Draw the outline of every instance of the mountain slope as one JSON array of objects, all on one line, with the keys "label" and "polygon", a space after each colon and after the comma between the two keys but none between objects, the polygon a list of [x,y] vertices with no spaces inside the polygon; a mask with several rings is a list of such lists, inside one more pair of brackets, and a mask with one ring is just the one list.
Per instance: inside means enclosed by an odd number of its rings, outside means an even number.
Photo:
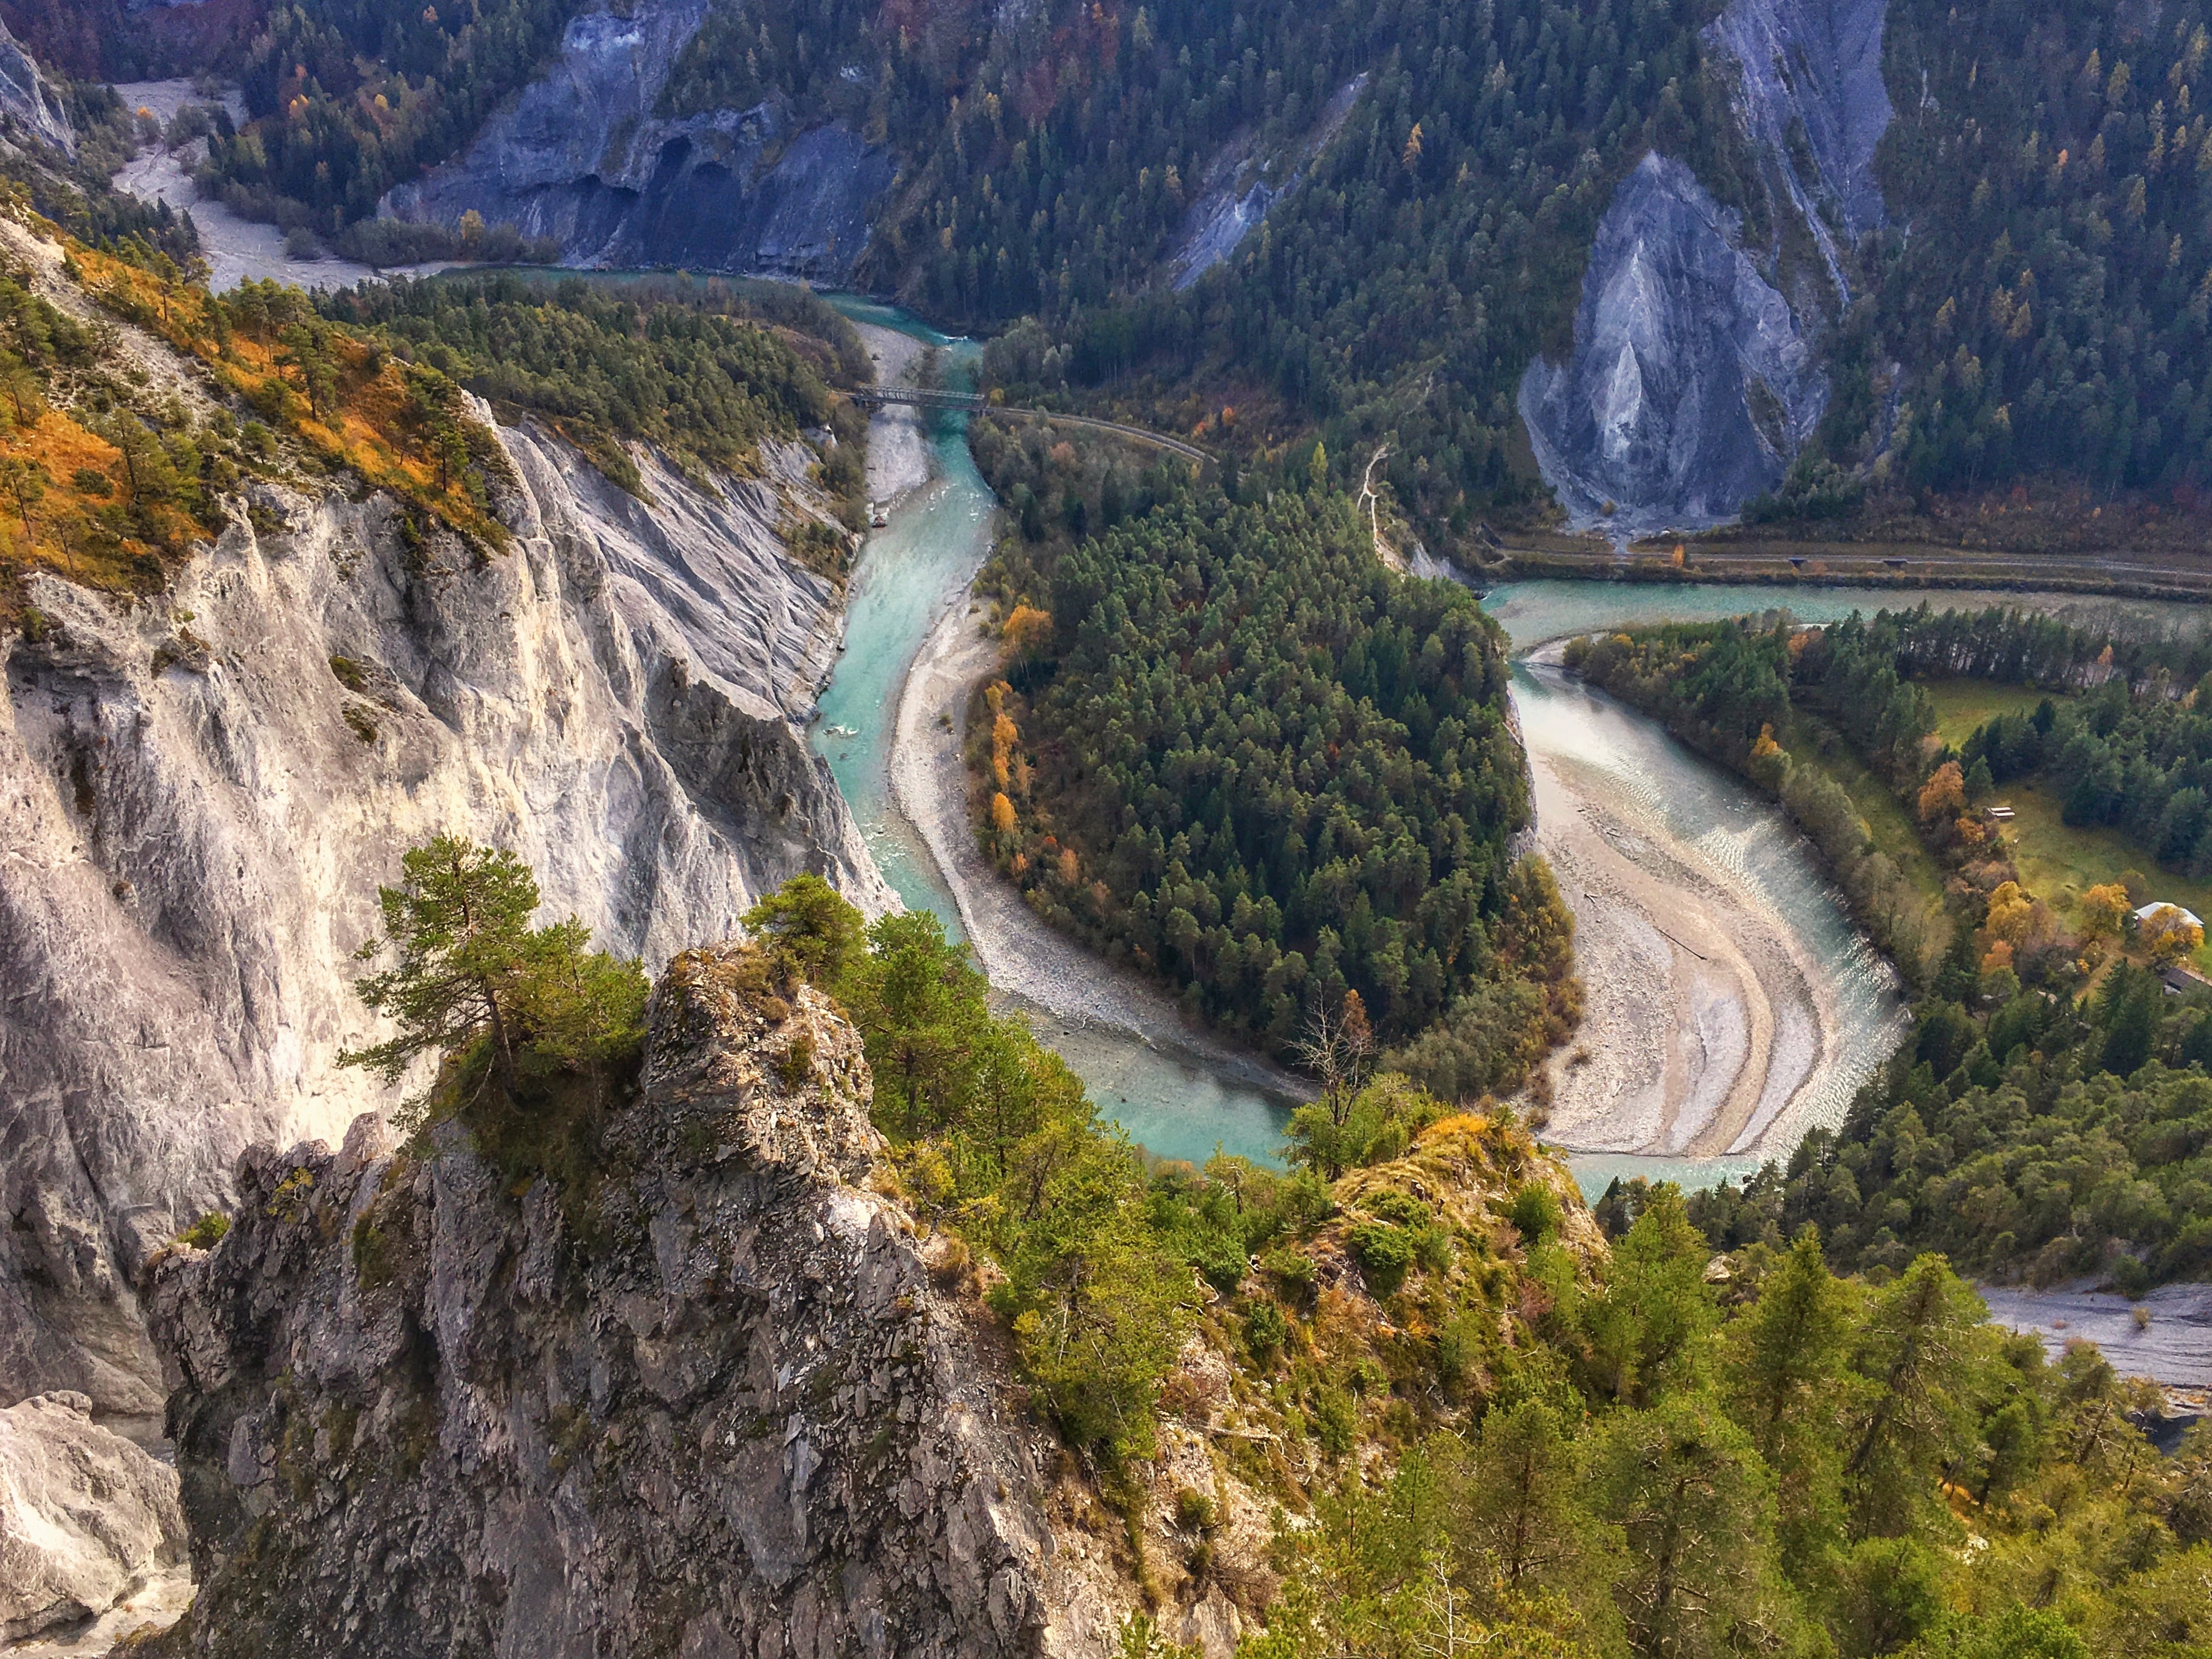
[{"label": "mountain slope", "polygon": [[902,1208],[870,1188],[884,1144],[867,1121],[869,1077],[857,1033],[811,988],[774,1006],[740,988],[737,950],[686,952],[657,993],[643,1097],[609,1122],[594,1231],[580,1239],[548,1182],[517,1200],[500,1172],[455,1140],[430,1152],[390,1152],[373,1121],[356,1125],[343,1151],[256,1152],[245,1165],[240,1224],[214,1255],[181,1249],[155,1268],[156,1319],[184,1373],[172,1410],[202,1592],[188,1620],[158,1645],[164,1653],[248,1654],[310,1643],[351,1654],[412,1655],[476,1643],[497,1652],[732,1654],[1099,1652],[1109,1614],[1054,1549],[1044,1509],[1049,1449],[1001,1403],[1006,1381]]},{"label": "mountain slope", "polygon": [[[549,909],[580,915],[606,948],[659,960],[700,934],[725,932],[758,895],[801,869],[820,871],[872,908],[888,902],[832,783],[793,724],[834,649],[838,587],[784,550],[801,526],[831,524],[833,504],[806,481],[811,449],[764,438],[757,478],[716,474],[714,495],[641,455],[647,506],[543,428],[495,428],[464,409],[462,436],[497,463],[484,499],[502,542],[468,538],[421,508],[272,435],[261,479],[222,478],[212,454],[191,452],[214,534],[174,519],[175,550],[144,550],[132,514],[173,511],[130,496],[121,451],[89,437],[76,482],[55,443],[78,382],[57,370],[51,411],[1,447],[46,443],[34,564],[11,563],[7,700],[0,710],[0,808],[12,857],[0,866],[0,960],[14,994],[0,1014],[0,1199],[18,1224],[0,1235],[0,1392],[77,1388],[111,1413],[157,1412],[162,1388],[130,1284],[147,1254],[229,1194],[229,1165],[250,1141],[332,1132],[383,1094],[333,1059],[370,1031],[351,994],[352,951],[375,931],[374,891],[409,841],[445,829],[525,848],[543,873]],[[220,380],[143,330],[108,320],[112,386],[139,375],[178,412],[168,430],[215,447],[241,411]],[[33,283],[58,306],[97,315],[37,231],[8,228]],[[77,559],[115,559],[113,580],[106,593],[67,580]],[[70,406],[129,447],[138,428]]]}]

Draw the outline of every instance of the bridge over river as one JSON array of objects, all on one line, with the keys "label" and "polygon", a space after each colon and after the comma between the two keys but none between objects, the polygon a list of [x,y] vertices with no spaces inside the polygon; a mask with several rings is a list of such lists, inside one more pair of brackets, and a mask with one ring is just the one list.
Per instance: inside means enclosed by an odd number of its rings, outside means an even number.
[{"label": "bridge over river", "polygon": [[1194,462],[1204,463],[1213,459],[1209,452],[1180,439],[1129,424],[1040,409],[991,404],[982,394],[940,390],[890,386],[872,386],[850,390],[847,394],[858,406],[869,407],[896,404],[927,410],[989,414],[994,416],[1032,419],[1105,431],[1169,451]]}]

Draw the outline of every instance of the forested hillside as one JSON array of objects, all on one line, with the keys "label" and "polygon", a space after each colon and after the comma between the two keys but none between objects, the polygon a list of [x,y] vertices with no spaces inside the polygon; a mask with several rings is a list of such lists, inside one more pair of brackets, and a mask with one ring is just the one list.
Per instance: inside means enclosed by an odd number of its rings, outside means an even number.
[{"label": "forested hillside", "polygon": [[[0,616],[19,613],[21,571],[42,564],[96,586],[129,592],[157,592],[172,564],[227,524],[249,478],[348,473],[489,547],[505,541],[498,501],[510,476],[500,447],[464,406],[464,387],[495,400],[509,420],[526,412],[568,430],[619,483],[638,486],[626,443],[652,441],[711,489],[707,467],[754,468],[761,440],[829,425],[856,438],[860,419],[825,390],[823,378],[859,351],[848,328],[817,302],[785,297],[753,302],[722,289],[648,289],[620,299],[580,287],[535,288],[513,277],[386,289],[316,303],[296,289],[251,282],[220,296],[190,281],[163,246],[182,248],[191,222],[74,188],[66,174],[19,165],[3,211],[19,237],[61,236],[66,258],[57,273],[40,267],[21,242],[0,245],[0,501],[15,527],[0,557]],[[189,404],[166,381],[151,380],[111,328],[78,315],[74,306],[137,326],[199,367],[210,399]],[[861,482],[854,445],[823,446],[823,480],[857,519]],[[816,525],[799,533],[799,551],[833,573],[842,569],[844,538]],[[43,201],[76,226],[76,237],[34,210]]]},{"label": "forested hillside", "polygon": [[[767,105],[792,129],[839,119],[902,160],[857,277],[942,320],[997,328],[1035,318],[1041,345],[994,362],[1011,392],[1115,403],[1159,424],[1204,428],[1248,459],[1321,435],[1340,481],[1387,441],[1382,474],[1399,506],[1441,548],[1492,522],[1540,520],[1548,499],[1522,447],[1513,392],[1533,355],[1564,346],[1594,228],[1628,167],[1651,149],[1683,161],[1741,222],[1740,240],[1766,267],[1793,234],[1729,107],[1734,70],[1702,36],[1711,6],[1492,0],[1468,9],[1419,0],[1304,0],[1258,15],[1218,0],[1109,9],[1067,4],[995,15],[953,1],[881,8],[817,0],[785,8],[714,0],[659,99],[668,118]],[[2193,514],[2212,433],[2212,248],[2204,216],[2206,20],[2200,0],[2158,13],[1897,0],[1886,18],[1884,71],[1896,112],[1875,160],[1891,222],[1841,253],[1856,304],[1808,300],[1831,391],[1828,415],[1790,482],[1753,514],[1784,526],[1933,525],[1918,490],[2018,499],[2000,540],[2057,514],[2094,540],[2093,506],[2140,528],[2145,503]],[[242,135],[216,135],[207,176],[245,210],[337,236],[392,185],[459,151],[494,106],[544,64],[580,0],[507,0],[462,9],[305,0],[272,9],[202,65],[240,75],[253,120]],[[1177,248],[1257,185],[1280,193],[1261,227],[1194,287],[1170,283]],[[105,0],[64,0],[39,39],[77,40]]]},{"label": "forested hillside", "polygon": [[[2143,733],[2195,721],[2174,680],[2204,646],[2124,641],[2014,612],[1936,613],[1923,608],[1802,633],[1790,625],[1704,624],[1577,642],[1570,663],[1775,792],[1826,852],[1859,915],[1896,953],[1917,991],[1915,1034],[1855,1103],[1839,1133],[1819,1132],[1741,1190],[1724,1187],[1692,1200],[1692,1215],[1722,1244],[1786,1241],[1814,1224],[1839,1267],[1896,1270],[1921,1250],[1942,1250],[1960,1267],[2002,1278],[2106,1275],[2130,1289],[2212,1267],[2212,986],[2172,994],[2151,970],[2191,957],[2203,931],[2130,914],[2136,901],[2115,884],[2063,896],[2064,914],[2028,889],[2002,835],[1977,809],[2039,756],[2076,757],[2093,791],[2101,767],[2170,795],[2130,821],[2140,834],[2177,834],[2195,799],[2149,761]],[[1985,721],[1954,750],[1936,735],[1930,698],[1911,675],[1931,672],[2043,684],[2066,706]],[[1834,780],[1814,733],[1830,727],[1896,791],[1912,839],[1875,835]],[[1899,871],[1926,860],[1942,884],[1933,895]]]},{"label": "forested hillside", "polygon": [[459,151],[501,98],[519,88],[548,56],[580,0],[504,0],[415,8],[365,0],[306,0],[273,6],[233,68],[240,77],[252,124],[241,136],[216,135],[208,162],[215,180],[231,188],[234,204],[284,222],[289,204],[304,211],[301,220],[329,233],[374,213],[376,202],[391,185]]},{"label": "forested hillside", "polygon": [[[1240,452],[1318,426],[1341,480],[1354,477],[1373,441],[1395,440],[1383,473],[1400,501],[1447,538],[1487,516],[1534,510],[1542,489],[1517,449],[1514,390],[1534,349],[1564,343],[1591,234],[1620,175],[1650,145],[1694,161],[1729,198],[1737,158],[1720,86],[1703,70],[1695,33],[1706,15],[1698,6],[1484,4],[1469,9],[1402,0],[1376,7],[1341,5],[1302,21],[1289,12],[1237,54],[1238,32],[1193,64],[1231,64],[1189,112],[1127,129],[1182,138],[1139,180],[1186,199],[1212,143],[1266,112],[1312,111],[1357,71],[1372,77],[1337,140],[1218,272],[1185,293],[1146,284],[1139,270],[1098,288],[1119,261],[1158,259],[1180,203],[1148,216],[1142,196],[1095,215],[1088,258],[1063,235],[1064,208],[1083,199],[1036,168],[1036,144],[1018,154],[991,129],[963,138],[969,173],[988,173],[988,191],[960,191],[938,219],[945,241],[909,282],[924,304],[1036,309],[1064,343],[1061,356],[1042,376],[1018,359],[1004,364],[1011,393],[1095,386],[1158,422],[1203,427]],[[993,296],[980,252],[1000,246],[1012,271],[1035,270],[1030,292]],[[1037,246],[1045,224],[1059,240]]]},{"label": "forested hillside", "polygon": [[[724,284],[641,283],[621,293],[574,279],[550,284],[511,276],[397,283],[342,292],[322,303],[325,315],[367,330],[397,355],[442,374],[504,410],[541,416],[584,448],[610,477],[635,490],[639,475],[623,443],[642,439],[702,477],[706,466],[753,470],[763,437],[795,438],[802,428],[835,424],[845,443],[825,463],[825,480],[835,494],[853,498],[861,488],[858,453],[864,422],[825,389],[826,377],[848,377],[866,360],[848,325],[811,295],[758,285],[752,298]],[[847,502],[857,523],[859,502]]]},{"label": "forested hillside", "polygon": [[[1547,875],[1509,850],[1528,813],[1526,775],[1506,720],[1504,639],[1463,589],[1393,575],[1374,559],[1366,529],[1346,500],[1316,487],[1231,500],[1185,485],[1160,504],[1079,543],[1060,529],[1032,548],[1017,530],[994,568],[1015,659],[972,725],[987,843],[1044,915],[1179,988],[1187,1007],[1285,1053],[1354,993],[1378,1040],[1406,1044],[1442,1027],[1403,1061],[1454,1097],[1510,1088],[1576,1017],[1565,913]],[[1109,473],[1097,489],[1122,519],[1125,484]],[[988,452],[1006,477],[1021,448],[994,443]],[[1077,517],[1091,510],[1079,489],[1063,497]]]},{"label": "forested hillside", "polygon": [[[1972,489],[2038,474],[2076,477],[2106,492],[2126,487],[2187,495],[2212,476],[2212,219],[2208,219],[2207,12],[2195,3],[2139,12],[2076,3],[1948,5],[1944,0],[1899,0],[1888,9],[1887,49],[1898,118],[1886,138],[1880,170],[1899,228],[1875,239],[1870,303],[1854,313],[1837,349],[1837,398],[1822,435],[1834,459],[1861,464],[1887,447],[1887,476],[1901,485]],[[1905,365],[1891,408],[1888,360]]]},{"label": "forested hillside", "polygon": [[[1672,1187],[1617,1205],[1608,1247],[1559,1168],[1510,1118],[1459,1115],[1396,1076],[1346,1075],[1294,1120],[1287,1174],[1229,1158],[1148,1170],[1125,1140],[1102,1127],[1079,1083],[1018,1024],[990,1015],[981,979],[927,913],[862,921],[821,882],[802,876],[744,917],[750,944],[678,957],[672,976],[705,975],[780,1032],[779,1082],[805,1090],[817,1061],[797,1004],[827,991],[860,1030],[875,1081],[872,1111],[890,1146],[874,1178],[943,1237],[932,1245],[938,1282],[1001,1319],[1032,1407],[1118,1513],[1090,1533],[1151,1585],[1160,1619],[1218,1593],[1240,1609],[1247,1659],[1382,1659],[1439,1652],[1648,1659],[1760,1652],[2014,1659],[2192,1654],[2212,1628],[2212,1444],[2201,1427],[2166,1460],[2129,1420],[2151,1402],[2086,1347],[2051,1365],[2036,1339],[2001,1333],[1941,1257],[1922,1256],[1869,1278],[1837,1278],[1814,1236],[1743,1243],[1719,1259]],[[464,1125],[518,1182],[543,1177],[576,1224],[567,1248],[590,1260],[601,1195],[631,1178],[618,1159],[574,1155],[620,1133],[637,1066],[643,986],[634,966],[587,956],[580,928],[523,929],[525,893],[510,890],[472,949],[517,1012],[511,1083],[500,1082],[500,1036],[483,1013],[432,1038],[452,1050],[426,1115]],[[362,983],[376,998],[436,981],[440,934],[417,927],[457,897],[416,854],[386,904],[399,965]],[[365,1275],[403,1267],[414,1243],[376,1208],[353,1238]],[[1148,1474],[1218,1415],[1234,1419],[1195,1478]],[[1166,1655],[1150,1610],[1125,1624],[1126,1652]],[[520,885],[528,872],[469,848],[471,872]],[[428,1137],[405,1156],[442,1156]]]}]

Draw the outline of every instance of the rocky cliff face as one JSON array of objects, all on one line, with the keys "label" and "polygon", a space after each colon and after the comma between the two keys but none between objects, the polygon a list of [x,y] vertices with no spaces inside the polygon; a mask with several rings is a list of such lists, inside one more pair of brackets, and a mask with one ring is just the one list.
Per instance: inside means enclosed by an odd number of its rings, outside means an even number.
[{"label": "rocky cliff face", "polygon": [[994,1655],[1096,1642],[1044,1513],[1042,1449],[1001,1406],[1001,1370],[945,1290],[904,1210],[872,1189],[869,1075],[856,1033],[810,988],[788,1003],[765,994],[744,950],[715,946],[680,956],[654,994],[643,1094],[605,1127],[601,1185],[587,1201],[511,1179],[447,1137],[431,1157],[393,1155],[365,1119],[336,1157],[319,1146],[249,1154],[240,1169],[237,1224],[211,1254],[181,1249],[154,1269],[155,1324],[182,1378],[170,1407],[201,1589],[191,1614],[159,1645],[167,1654],[680,1653],[687,1656]]},{"label": "rocky cliff face", "polygon": [[1539,358],[1523,377],[1519,401],[1542,471],[1577,527],[1601,526],[1619,537],[1703,527],[1730,517],[1746,500],[1778,483],[1825,404],[1826,386],[1788,304],[1739,246],[1737,216],[1720,208],[1681,164],[1651,155],[1624,182],[1600,227],[1587,270],[1572,356],[1560,366]]},{"label": "rocky cliff face", "polygon": [[591,11],[569,23],[556,64],[489,124],[465,154],[424,179],[393,189],[383,209],[401,220],[455,225],[467,211],[560,241],[566,263],[615,266],[641,264],[791,274],[833,282],[843,279],[866,246],[870,213],[896,172],[890,155],[837,124],[793,132],[773,105],[668,120],[653,113],[664,86],[708,13],[707,0],[643,0],[626,12]]},{"label": "rocky cliff face", "polygon": [[446,830],[513,847],[538,871],[550,915],[579,914],[603,944],[657,966],[688,942],[726,933],[759,894],[802,869],[822,872],[869,909],[889,902],[830,777],[793,723],[834,653],[836,592],[781,554],[776,524],[824,507],[803,483],[804,449],[771,449],[763,480],[727,480],[718,501],[648,465],[652,509],[613,488],[564,443],[526,428],[502,434],[518,476],[510,550],[492,557],[410,526],[389,497],[270,489],[155,601],[134,604],[34,577],[30,626],[7,641],[0,742],[0,1400],[69,1387],[118,1415],[157,1413],[163,1391],[131,1284],[149,1253],[231,1194],[229,1170],[247,1144],[331,1133],[387,1094],[333,1057],[371,1032],[350,988],[353,950],[375,931],[374,894],[408,846]]},{"label": "rocky cliff face", "polygon": [[1813,234],[1839,295],[1848,299],[1850,284],[1838,238],[1845,244],[1885,222],[1885,205],[1873,168],[1875,150],[1893,113],[1881,73],[1886,0],[1735,0],[1705,33],[1734,62],[1737,76],[1735,107],[1764,163]]},{"label": "rocky cliff face", "polygon": [[27,137],[52,145],[74,156],[76,136],[60,92],[46,77],[34,60],[0,21],[0,131],[13,137]]},{"label": "rocky cliff face", "polygon": [[[1737,216],[1721,210],[1680,164],[1651,155],[1616,191],[1591,252],[1570,360],[1530,365],[1519,398],[1540,466],[1576,529],[1601,529],[1620,539],[1669,530],[1696,531],[1734,518],[1747,501],[1778,483],[1826,405],[1826,384],[1815,364],[1817,338],[1850,295],[1850,241],[1885,220],[1873,155],[1892,113],[1881,73],[1885,0],[1735,0],[1705,33],[1735,76],[1734,107],[1780,227],[1771,247],[1746,251]],[[1785,273],[1791,228],[1801,229],[1819,253],[1818,274]]]}]

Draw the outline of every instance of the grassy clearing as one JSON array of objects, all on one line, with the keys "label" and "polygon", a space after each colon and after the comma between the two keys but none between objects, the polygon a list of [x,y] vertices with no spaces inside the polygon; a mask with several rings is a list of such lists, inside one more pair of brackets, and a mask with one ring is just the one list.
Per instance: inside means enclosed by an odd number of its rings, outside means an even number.
[{"label": "grassy clearing", "polygon": [[1945,743],[1956,749],[1978,728],[1998,714],[2030,714],[2048,694],[2028,687],[1999,684],[1980,679],[1917,681],[1932,702],[1936,714],[1936,732]]},{"label": "grassy clearing", "polygon": [[1944,895],[1945,874],[1920,838],[1911,818],[1893,790],[1863,763],[1847,741],[1826,722],[1801,709],[1794,711],[1781,743],[1802,763],[1813,760],[1843,787],[1865,823],[1876,849],[1887,856],[1922,896],[1940,909]]},{"label": "grassy clearing", "polygon": [[[2075,828],[2062,822],[2059,799],[2039,787],[2015,783],[2001,788],[1993,798],[2014,807],[2017,817],[2002,829],[2002,837],[2026,886],[2071,924],[2077,896],[2091,885],[2118,882],[2126,872],[2141,872],[2153,897],[2180,904],[2202,917],[2212,917],[2212,885],[2158,868],[2148,849],[2111,828]],[[2199,969],[2212,973],[2212,945],[2195,957]]]}]

